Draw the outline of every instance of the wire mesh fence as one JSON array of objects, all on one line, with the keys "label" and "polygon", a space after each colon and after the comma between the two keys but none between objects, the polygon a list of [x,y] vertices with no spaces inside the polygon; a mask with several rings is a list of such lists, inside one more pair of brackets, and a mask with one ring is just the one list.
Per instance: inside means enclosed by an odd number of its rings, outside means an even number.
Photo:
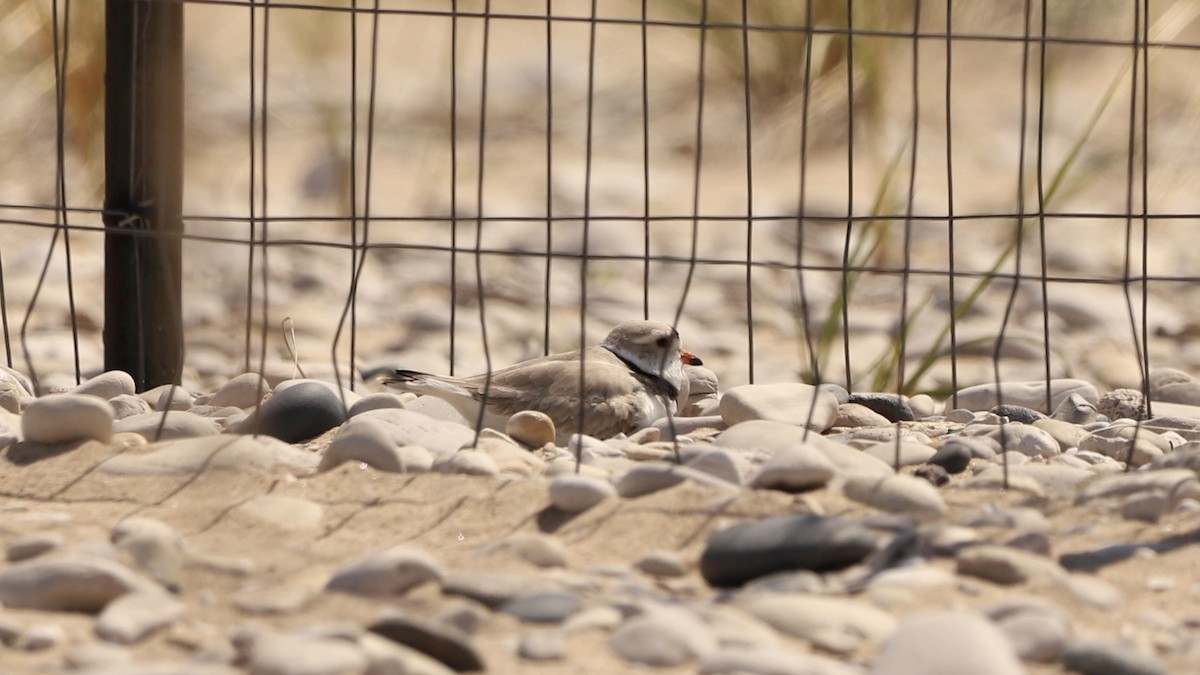
[{"label": "wire mesh fence", "polygon": [[[1196,369],[1195,252],[1189,241],[1196,216],[1196,63],[1200,47],[1194,3],[1004,1],[555,0],[329,1],[179,0],[185,18],[182,234],[182,381],[200,389],[247,369],[291,375],[296,359],[307,373],[349,381],[391,363],[464,375],[595,342],[616,322],[644,316],[672,323],[726,384],[780,381],[836,382],[856,391],[928,392],[941,399],[977,382],[1079,376],[1105,387],[1148,388],[1150,368]],[[1,123],[9,152],[0,164],[0,306],[7,365],[72,381],[104,368],[104,304],[145,302],[104,292],[106,221],[104,203],[104,161],[105,23],[101,3],[11,0],[0,11],[9,112]]]}]

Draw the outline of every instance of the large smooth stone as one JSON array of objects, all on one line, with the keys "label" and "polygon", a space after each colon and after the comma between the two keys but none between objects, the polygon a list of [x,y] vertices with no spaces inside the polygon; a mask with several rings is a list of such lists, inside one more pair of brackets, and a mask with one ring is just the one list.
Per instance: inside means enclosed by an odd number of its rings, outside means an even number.
[{"label": "large smooth stone", "polygon": [[47,444],[67,443],[88,440],[107,442],[111,439],[114,428],[114,410],[108,402],[90,395],[70,394],[61,394],[42,397],[32,401],[25,408],[21,417],[22,434],[27,442]]},{"label": "large smooth stone", "polygon": [[766,420],[804,426],[816,431],[824,431],[831,426],[838,414],[838,401],[832,394],[811,385],[799,383],[779,383],[775,384],[753,384],[737,386],[727,391],[720,399],[719,409],[722,418],[730,426],[750,420]]}]

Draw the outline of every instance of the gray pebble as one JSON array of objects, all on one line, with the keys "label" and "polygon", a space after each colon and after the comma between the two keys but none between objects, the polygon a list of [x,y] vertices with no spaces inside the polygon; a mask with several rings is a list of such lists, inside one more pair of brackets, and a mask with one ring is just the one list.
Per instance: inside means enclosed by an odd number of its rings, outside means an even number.
[{"label": "gray pebble", "polygon": [[1137,651],[1130,647],[1109,641],[1096,641],[1078,641],[1068,646],[1062,656],[1062,666],[1068,670],[1093,675],[1167,675],[1168,671],[1163,663],[1154,657]]}]

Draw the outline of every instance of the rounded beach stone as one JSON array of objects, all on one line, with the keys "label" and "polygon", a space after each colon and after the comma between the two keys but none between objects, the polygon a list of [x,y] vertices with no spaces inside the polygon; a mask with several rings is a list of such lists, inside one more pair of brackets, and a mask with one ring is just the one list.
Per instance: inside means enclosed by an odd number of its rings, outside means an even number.
[{"label": "rounded beach stone", "polygon": [[876,549],[881,541],[882,535],[852,520],[809,514],[783,516],[739,523],[716,533],[711,536],[702,554],[699,565],[701,574],[710,585],[720,587],[737,586],[761,576],[786,570],[811,570],[819,572],[842,569],[859,562]]},{"label": "rounded beach stone", "polygon": [[348,412],[349,417],[353,418],[355,416],[370,410],[387,409],[400,409],[405,407],[404,400],[400,395],[388,392],[379,392],[365,396],[353,404],[350,408]]},{"label": "rounded beach stone", "polygon": [[172,410],[164,412],[154,412],[135,415],[117,421],[114,425],[114,431],[120,433],[135,433],[152,442],[214,436],[220,434],[220,428],[210,419],[183,411]]},{"label": "rounded beach stone", "polygon": [[677,553],[665,551],[657,551],[642,557],[634,563],[634,568],[650,576],[671,578],[684,576],[687,572],[687,565]]},{"label": "rounded beach stone", "polygon": [[876,646],[882,643],[896,628],[896,619],[890,614],[867,603],[848,598],[828,597],[798,593],[750,593],[738,599],[737,606],[784,634],[803,639],[832,652],[839,653],[855,651],[864,646]]},{"label": "rounded beach stone", "polygon": [[114,417],[117,421],[135,415],[153,412],[152,406],[139,396],[128,394],[124,394],[108,399],[114,410]]},{"label": "rounded beach stone", "polygon": [[556,433],[554,422],[549,416],[540,411],[526,410],[512,415],[507,421],[505,429],[506,433],[515,440],[530,448],[539,448],[548,443],[554,442]]},{"label": "rounded beach stone", "polygon": [[130,591],[161,592],[161,588],[152,581],[116,562],[105,558],[82,556],[66,556],[48,559],[37,558],[12,565],[0,572],[0,604],[8,608],[62,611],[98,612],[114,599]]},{"label": "rounded beach stone", "polygon": [[852,500],[869,505],[884,512],[901,514],[925,521],[938,519],[946,514],[947,506],[935,487],[925,480],[906,475],[894,475],[881,478],[856,475],[849,477],[843,487],[844,494]]},{"label": "rounded beach stone", "polygon": [[581,609],[583,604],[582,599],[574,593],[562,591],[549,591],[545,592],[536,592],[514,598],[499,606],[498,611],[511,615],[523,622],[536,623],[560,623]]},{"label": "rounded beach stone", "polygon": [[61,548],[65,541],[63,535],[57,532],[47,532],[24,536],[9,542],[5,548],[5,557],[10,562],[18,562],[30,559]]},{"label": "rounded beach stone", "polygon": [[914,412],[905,399],[894,394],[880,393],[851,393],[849,403],[862,405],[882,416],[890,422],[905,421],[913,421],[915,417]]},{"label": "rounded beach stone", "polygon": [[255,675],[339,675],[343,673],[360,673],[366,671],[367,659],[355,642],[333,637],[326,637],[270,633],[257,636],[249,650],[248,671]]},{"label": "rounded beach stone", "polygon": [[1097,406],[1080,395],[1073,393],[1067,397],[1056,407],[1051,416],[1053,419],[1078,425],[1087,424],[1095,421],[1097,414]]},{"label": "rounded beach stone", "polygon": [[974,675],[1020,675],[1025,671],[1013,648],[1002,631],[985,618],[972,612],[960,611],[941,611],[914,615],[903,620],[884,645],[872,666],[873,675],[922,675],[970,673]]},{"label": "rounded beach stone", "polygon": [[757,488],[775,489],[788,492],[798,492],[821,487],[830,481],[836,473],[836,467],[821,451],[808,444],[796,443],[780,450],[764,463],[760,470],[750,481],[750,485]]},{"label": "rounded beach stone", "polygon": [[83,395],[90,395],[107,400],[122,395],[134,395],[136,391],[135,384],[131,375],[123,371],[114,370],[102,373],[91,378],[74,388],[71,393]]},{"label": "rounded beach stone", "polygon": [[608,642],[611,649],[628,662],[658,667],[678,666],[713,653],[717,650],[717,640],[711,629],[698,618],[685,609],[677,607],[653,606],[640,613],[628,618],[610,634]]},{"label": "rounded beach stone", "polygon": [[1046,409],[1046,381],[1036,381],[989,383],[967,387],[957,393],[957,407],[975,411],[988,410],[997,405],[1006,404],[1021,405],[1047,414],[1056,407],[1067,397],[1074,393],[1091,402],[1099,401],[1099,394],[1093,385],[1085,381],[1077,379],[1055,379],[1050,381],[1050,409]]},{"label": "rounded beach stone", "polygon": [[414,649],[434,659],[457,672],[471,672],[488,670],[481,655],[464,633],[447,624],[439,624],[421,620],[413,616],[396,614],[385,617],[370,625],[368,630],[401,645]]},{"label": "rounded beach stone", "polygon": [[347,565],[334,574],[326,586],[327,590],[367,596],[389,596],[402,595],[417,586],[430,581],[440,581],[442,577],[441,569],[433,559],[422,551],[401,545],[366,555]]},{"label": "rounded beach stone", "polygon": [[300,443],[319,435],[345,422],[347,418],[347,410],[338,396],[325,384],[312,381],[298,381],[289,386],[280,388],[239,426],[239,433],[268,435],[288,443]]},{"label": "rounded beach stone", "polygon": [[929,459],[929,463],[942,467],[949,473],[957,474],[966,470],[973,457],[972,451],[966,444],[959,442],[947,442],[938,448],[933,456]]},{"label": "rounded beach stone", "polygon": [[166,593],[161,591],[127,593],[108,603],[97,619],[95,626],[96,635],[106,641],[119,644],[132,644],[140,641],[156,631],[169,625],[184,613],[186,607]]},{"label": "rounded beach stone", "polygon": [[175,589],[178,585],[178,577],[184,561],[181,537],[171,526],[159,520],[147,517],[131,517],[120,522],[111,531],[110,540],[117,548],[131,557],[138,567],[168,589]]},{"label": "rounded beach stone", "polygon": [[1105,393],[1098,401],[1096,407],[1098,413],[1107,417],[1111,420],[1124,419],[1138,420],[1146,418],[1146,408],[1144,396],[1138,389],[1120,388]]},{"label": "rounded beach stone", "polygon": [[195,401],[191,392],[181,386],[175,385],[163,385],[143,394],[140,397],[146,400],[152,396],[153,400],[148,400],[155,410],[160,412],[169,410],[178,411],[186,411],[192,408]]},{"label": "rounded beach stone", "polygon": [[933,448],[921,443],[905,440],[898,444],[893,440],[874,443],[864,448],[862,452],[881,461],[894,468],[897,462],[897,454],[899,466],[914,466],[929,462],[936,452]]},{"label": "rounded beach stone", "polygon": [[827,391],[802,383],[757,384],[736,386],[730,389],[721,397],[719,406],[721,417],[730,426],[750,420],[765,420],[805,426],[816,431],[826,431],[837,417],[838,402],[835,396]]},{"label": "rounded beach stone", "polygon": [[533,565],[544,568],[565,567],[567,563],[565,548],[561,540],[553,536],[537,533],[527,533],[523,532],[511,535],[496,544],[496,548],[508,551],[520,559]]},{"label": "rounded beach stone", "polygon": [[958,574],[978,577],[998,584],[1009,585],[1023,583],[1032,579],[1039,579],[1053,581],[1063,579],[1066,575],[1065,570],[1053,561],[1042,556],[1014,548],[998,545],[980,545],[960,550],[956,557],[956,570]]},{"label": "rounded beach stone", "polygon": [[89,395],[69,394],[60,394],[43,397],[30,402],[21,415],[22,431],[25,441],[47,444],[65,443],[88,440],[107,442],[111,439],[114,429],[114,410],[107,401]]},{"label": "rounded beach stone", "polygon": [[582,474],[564,474],[555,477],[549,484],[549,496],[551,504],[556,508],[567,513],[579,513],[593,507],[605,499],[618,497],[615,486],[607,480]]},{"label": "rounded beach stone", "polygon": [[433,454],[420,446],[400,446],[395,443],[387,426],[383,423],[368,416],[351,417],[338,432],[324,451],[318,469],[324,471],[334,468],[347,461],[361,462],[381,471],[402,473],[411,472],[425,472],[431,470],[434,462]]},{"label": "rounded beach stone", "polygon": [[1109,641],[1089,640],[1074,643],[1068,646],[1062,656],[1062,666],[1073,672],[1086,673],[1107,673],[1126,675],[1165,675],[1169,672],[1165,665],[1155,657],[1138,651],[1131,647]]},{"label": "rounded beach stone", "polygon": [[271,388],[263,377],[256,373],[242,373],[229,380],[208,398],[207,404],[216,407],[232,406],[240,408],[250,408],[261,402],[261,397],[271,393]]}]

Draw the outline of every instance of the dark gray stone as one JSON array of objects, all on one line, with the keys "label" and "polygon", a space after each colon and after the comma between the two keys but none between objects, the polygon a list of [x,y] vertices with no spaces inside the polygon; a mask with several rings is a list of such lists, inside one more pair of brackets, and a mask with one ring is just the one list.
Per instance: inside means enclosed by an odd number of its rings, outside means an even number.
[{"label": "dark gray stone", "polygon": [[990,411],[991,413],[1001,417],[1005,417],[1014,422],[1030,424],[1047,416],[1038,411],[1024,406],[1009,404],[1003,404],[993,407]]},{"label": "dark gray stone", "polygon": [[259,434],[271,436],[288,443],[296,443],[311,439],[345,422],[347,418],[347,411],[339,397],[327,387],[317,382],[301,382],[278,391],[244,422],[239,431],[244,434]]},{"label": "dark gray stone", "polygon": [[951,474],[957,474],[965,471],[974,455],[967,444],[956,442],[947,442],[937,449],[934,456],[930,458],[929,463],[941,467]]},{"label": "dark gray stone", "polygon": [[950,479],[946,469],[936,464],[928,463],[918,467],[914,472],[915,477],[924,479],[936,487],[941,487],[949,483]]},{"label": "dark gray stone", "polygon": [[383,637],[421,652],[439,661],[457,672],[470,672],[485,671],[485,666],[482,657],[464,634],[454,628],[424,621],[408,616],[393,615],[382,619],[370,626],[368,630]]},{"label": "dark gray stone", "polygon": [[1156,658],[1136,651],[1130,647],[1105,641],[1078,642],[1068,646],[1062,656],[1062,664],[1067,671],[1083,673],[1087,675],[1167,675],[1168,671],[1163,663]]},{"label": "dark gray stone", "polygon": [[709,540],[700,560],[700,572],[709,584],[720,587],[737,586],[761,576],[781,571],[804,569],[816,571],[826,571],[843,569],[859,562],[876,549],[884,536],[853,520],[808,514],[785,516],[740,523],[714,534]]},{"label": "dark gray stone", "polygon": [[578,595],[566,592],[539,592],[518,597],[506,602],[499,607],[499,611],[516,617],[524,622],[537,623],[559,623],[578,611],[582,605],[582,601]]},{"label": "dark gray stone", "polygon": [[915,421],[915,415],[907,402],[895,394],[873,393],[851,393],[848,402],[862,405],[883,416],[892,422],[903,421]]}]

